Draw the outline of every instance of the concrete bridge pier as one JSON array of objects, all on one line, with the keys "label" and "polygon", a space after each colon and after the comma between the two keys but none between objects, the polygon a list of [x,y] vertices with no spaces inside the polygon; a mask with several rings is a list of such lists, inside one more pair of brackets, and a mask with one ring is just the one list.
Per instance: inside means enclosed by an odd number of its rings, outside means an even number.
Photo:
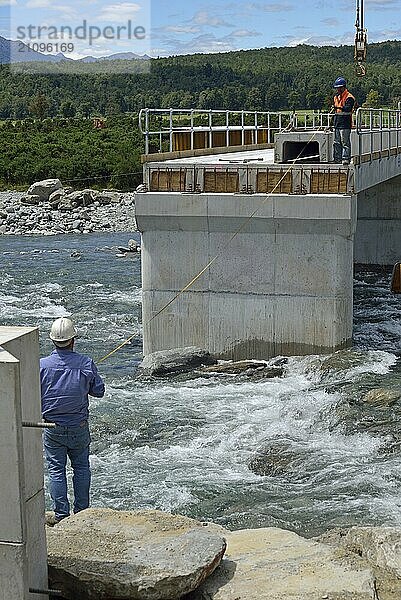
[{"label": "concrete bridge pier", "polygon": [[355,263],[365,265],[393,265],[401,260],[401,176],[397,176],[358,193],[358,219],[355,237]]},{"label": "concrete bridge pier", "polygon": [[[144,354],[170,348],[197,345],[226,359],[267,358],[271,356],[321,353],[345,347],[352,341],[352,326],[354,235],[356,224],[356,195],[344,194],[270,194],[255,194],[144,192],[136,195],[136,217],[138,228],[142,233]],[[151,318],[198,274],[216,256],[216,260],[193,285],[156,318]]]}]

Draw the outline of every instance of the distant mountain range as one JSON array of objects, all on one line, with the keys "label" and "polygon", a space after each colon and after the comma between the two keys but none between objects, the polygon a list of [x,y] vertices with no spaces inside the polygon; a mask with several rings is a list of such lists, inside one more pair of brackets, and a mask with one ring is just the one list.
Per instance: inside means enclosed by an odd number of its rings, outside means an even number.
[{"label": "distant mountain range", "polygon": [[58,63],[62,61],[92,63],[116,60],[151,60],[148,55],[141,56],[131,52],[124,52],[97,58],[90,56],[75,60],[68,57],[61,53],[56,55],[44,54],[40,52],[32,50],[29,46],[20,41],[12,41],[0,36],[0,64],[20,63],[31,62],[39,62]]}]

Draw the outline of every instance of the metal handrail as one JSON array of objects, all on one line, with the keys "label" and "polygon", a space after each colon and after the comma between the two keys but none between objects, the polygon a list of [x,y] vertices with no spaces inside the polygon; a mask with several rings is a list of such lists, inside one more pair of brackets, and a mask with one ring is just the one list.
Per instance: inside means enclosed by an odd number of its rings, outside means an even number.
[{"label": "metal handrail", "polygon": [[208,133],[209,141],[209,147],[212,147],[212,140],[213,132],[225,132],[226,147],[230,147],[230,131],[241,131],[241,144],[245,145],[245,131],[254,132],[252,144],[257,145],[258,132],[267,131],[267,143],[273,143],[275,133],[289,129],[295,129],[303,131],[321,129],[329,126],[332,117],[332,113],[314,112],[310,114],[273,111],[253,111],[202,109],[157,109],[143,108],[139,114],[139,129],[145,137],[145,153],[149,154],[150,138],[157,137],[159,146],[159,152],[162,152],[163,141],[167,139],[169,151],[173,152],[174,133],[181,132],[190,133],[190,149],[194,150],[194,142],[195,132],[203,131]]},{"label": "metal handrail", "polygon": [[401,111],[399,105],[397,109],[358,108],[355,114],[356,120],[356,132],[358,135],[358,153],[360,158],[363,153],[363,144],[362,140],[364,136],[370,136],[369,148],[370,160],[372,160],[374,152],[379,152],[380,156],[384,153],[388,153],[393,148],[399,148],[401,143]]}]

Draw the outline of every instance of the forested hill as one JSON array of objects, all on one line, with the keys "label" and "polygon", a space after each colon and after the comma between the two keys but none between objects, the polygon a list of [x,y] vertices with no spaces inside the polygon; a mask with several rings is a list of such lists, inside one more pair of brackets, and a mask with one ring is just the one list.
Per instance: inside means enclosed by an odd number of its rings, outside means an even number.
[{"label": "forested hill", "polygon": [[372,89],[377,103],[386,106],[395,106],[401,98],[401,41],[390,41],[369,46],[367,76],[359,79],[354,73],[352,46],[330,47],[299,46],[292,48],[269,48],[217,54],[200,54],[151,60],[151,73],[136,75],[14,75],[6,65],[0,65],[0,119],[19,119],[30,117],[111,115],[136,111],[143,107],[215,108],[260,110],[297,109],[324,109],[330,104],[334,79],[341,74],[348,78],[350,87],[361,105]]}]

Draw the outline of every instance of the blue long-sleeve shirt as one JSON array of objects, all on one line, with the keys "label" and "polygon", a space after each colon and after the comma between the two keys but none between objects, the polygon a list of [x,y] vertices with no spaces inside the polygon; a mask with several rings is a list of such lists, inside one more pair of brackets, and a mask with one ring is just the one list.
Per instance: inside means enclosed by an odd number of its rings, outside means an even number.
[{"label": "blue long-sleeve shirt", "polygon": [[42,414],[44,419],[62,426],[78,426],[83,421],[87,420],[89,416],[89,402],[88,395],[96,397],[103,397],[106,388],[94,362],[90,357],[73,351],[69,349],[56,348],[49,356],[40,360],[40,372],[42,407]]}]

